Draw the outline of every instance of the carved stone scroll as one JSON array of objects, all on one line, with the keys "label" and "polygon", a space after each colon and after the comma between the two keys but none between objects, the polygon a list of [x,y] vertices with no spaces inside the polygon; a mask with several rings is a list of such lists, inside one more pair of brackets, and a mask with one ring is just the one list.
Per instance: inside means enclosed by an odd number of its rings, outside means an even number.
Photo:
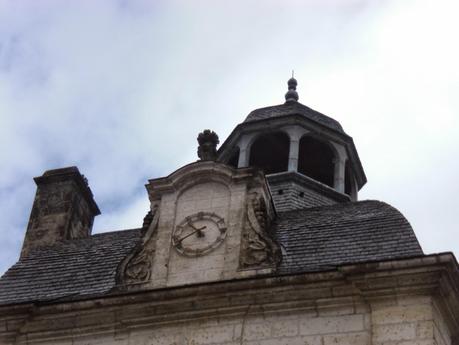
[{"label": "carved stone scroll", "polygon": [[259,268],[276,266],[280,261],[281,257],[278,244],[273,240],[269,231],[270,220],[268,215],[267,208],[265,201],[257,192],[250,193],[246,211],[247,217],[242,236],[240,263],[240,268]]},{"label": "carved stone scroll", "polygon": [[124,271],[124,280],[125,284],[133,284],[146,282],[150,279],[151,265],[151,256],[152,252],[143,248],[142,250],[132,257],[129,261]]},{"label": "carved stone scroll", "polygon": [[118,268],[117,277],[117,287],[141,284],[149,281],[152,268],[152,260],[155,250],[154,245],[159,217],[158,206],[154,205],[151,211],[147,215],[144,220],[142,231],[144,234],[141,241],[134,249],[121,263]]}]

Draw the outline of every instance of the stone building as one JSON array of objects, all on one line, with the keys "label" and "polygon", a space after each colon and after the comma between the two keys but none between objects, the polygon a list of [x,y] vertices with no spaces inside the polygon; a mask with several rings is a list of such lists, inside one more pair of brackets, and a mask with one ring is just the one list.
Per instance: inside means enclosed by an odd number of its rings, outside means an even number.
[{"label": "stone building", "polygon": [[146,187],[151,206],[141,228],[91,235],[94,217],[100,213],[86,180],[76,167],[50,170],[35,179],[37,190],[19,261],[0,278],[0,344],[221,345],[434,345],[458,344],[459,322],[459,282],[458,265],[452,253],[424,255],[409,223],[399,211],[380,201],[358,201],[358,192],[367,180],[352,139],[336,121],[297,102],[296,81],[292,77],[284,104],[253,110],[217,150],[218,136],[208,129],[199,135],[198,161],[179,168],[168,176],[149,180]]}]

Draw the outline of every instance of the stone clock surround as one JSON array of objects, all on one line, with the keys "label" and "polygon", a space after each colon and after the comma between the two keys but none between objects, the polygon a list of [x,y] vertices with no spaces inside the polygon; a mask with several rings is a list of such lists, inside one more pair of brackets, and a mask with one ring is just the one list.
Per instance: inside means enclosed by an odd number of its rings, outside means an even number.
[{"label": "stone clock surround", "polygon": [[[255,194],[266,206],[267,223],[275,216],[269,191],[263,173],[252,168],[234,169],[224,164],[207,161],[200,161],[188,165],[178,170],[167,177],[150,180],[146,186],[151,204],[151,210],[155,213],[154,220],[144,237],[142,246],[147,249],[137,256],[145,256],[150,271],[146,278],[139,285],[145,288],[156,288],[246,277],[264,273],[271,273],[274,268],[263,264],[259,267],[240,268],[241,254],[241,243],[244,231],[247,227],[247,211]],[[172,241],[173,232],[186,218],[201,212],[213,213],[224,219],[227,230],[226,238],[219,246],[210,252],[196,257],[186,257],[174,248]]]}]

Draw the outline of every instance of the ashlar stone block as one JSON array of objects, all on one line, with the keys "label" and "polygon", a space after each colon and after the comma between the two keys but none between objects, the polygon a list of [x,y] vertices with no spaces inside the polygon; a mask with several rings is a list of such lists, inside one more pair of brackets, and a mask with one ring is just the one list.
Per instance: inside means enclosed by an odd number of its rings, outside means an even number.
[{"label": "ashlar stone block", "polygon": [[300,320],[299,325],[300,335],[329,334],[345,332],[364,331],[364,317],[360,314],[355,315],[334,316],[330,317],[320,317],[304,320]]}]

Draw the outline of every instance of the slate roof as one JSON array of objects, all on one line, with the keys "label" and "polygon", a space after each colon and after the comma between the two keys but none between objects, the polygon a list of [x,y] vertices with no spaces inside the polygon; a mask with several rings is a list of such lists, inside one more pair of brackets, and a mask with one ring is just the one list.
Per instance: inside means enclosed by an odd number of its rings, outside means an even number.
[{"label": "slate roof", "polygon": [[115,283],[115,276],[117,267],[120,262],[133,248],[141,236],[141,229],[135,229],[97,234],[85,239],[71,240],[34,252],[11,267],[0,280],[0,304],[8,304],[35,301],[66,300],[70,298],[86,297],[106,294],[112,289]]},{"label": "slate roof", "polygon": [[329,128],[337,131],[341,133],[345,133],[342,127],[339,122],[333,119],[298,102],[286,102],[286,103],[278,105],[261,108],[252,111],[246,118],[243,122],[249,122],[289,115],[299,114],[311,120]]},{"label": "slate roof", "polygon": [[282,244],[284,253],[282,262],[278,270],[279,274],[330,270],[345,264],[383,260],[404,258],[424,255],[410,224],[400,212],[388,204],[378,201],[360,201],[317,207],[296,211],[290,211],[279,214],[273,229],[278,241]]},{"label": "slate roof", "polygon": [[[277,274],[285,274],[329,270],[343,264],[411,257],[424,255],[410,225],[400,212],[387,204],[377,201],[360,201],[279,213],[278,218],[273,227],[274,234],[283,247],[283,259]],[[0,280],[0,305],[13,303],[77,299],[104,295],[109,293],[115,285],[115,275],[119,263],[134,247],[141,237],[141,229],[94,234],[91,238],[67,241],[30,254],[10,268]]]}]

